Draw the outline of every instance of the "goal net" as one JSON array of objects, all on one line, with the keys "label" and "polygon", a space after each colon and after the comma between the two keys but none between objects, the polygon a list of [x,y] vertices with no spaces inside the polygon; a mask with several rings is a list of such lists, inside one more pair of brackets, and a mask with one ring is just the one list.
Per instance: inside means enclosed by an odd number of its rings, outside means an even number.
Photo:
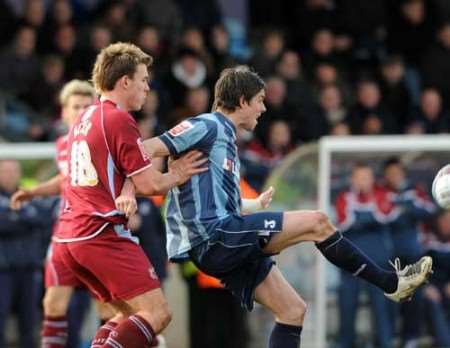
[{"label": "goal net", "polygon": [[[285,158],[268,179],[267,184],[275,186],[276,190],[271,210],[318,209],[328,213],[335,223],[334,200],[340,191],[347,188],[352,165],[357,161],[363,161],[370,164],[379,178],[382,163],[391,156],[398,156],[405,165],[409,177],[413,182],[422,184],[429,192],[432,179],[439,168],[450,162],[450,135],[429,135],[425,136],[373,136],[323,137],[318,144],[302,146]],[[311,243],[304,243],[285,251],[277,257],[277,263],[288,280],[299,292],[308,304],[308,309],[302,337],[302,347],[325,348],[333,345],[339,327],[337,307],[337,288],[339,284],[339,276],[336,268],[327,262]],[[356,329],[360,340],[369,339],[373,332],[368,313],[363,308],[358,314]],[[262,325],[268,321],[268,313],[257,307],[257,314],[252,320],[252,325]],[[268,337],[270,327],[267,324],[267,329],[259,335],[261,342]]]}]

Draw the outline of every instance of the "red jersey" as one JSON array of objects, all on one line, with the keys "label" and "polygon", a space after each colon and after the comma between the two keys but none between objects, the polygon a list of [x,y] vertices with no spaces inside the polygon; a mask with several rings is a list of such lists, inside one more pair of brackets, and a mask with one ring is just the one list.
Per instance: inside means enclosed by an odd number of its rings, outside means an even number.
[{"label": "red jersey", "polygon": [[59,171],[59,173],[63,175],[65,177],[67,177],[68,172],[67,153],[67,135],[64,135],[59,137],[56,141],[56,161]]},{"label": "red jersey", "polygon": [[115,208],[115,199],[120,193],[125,179],[149,167],[151,163],[144,150],[136,122],[130,114],[120,109],[110,100],[101,101],[90,107],[80,116],[71,128],[67,139],[68,161],[68,174],[65,189],[65,197],[66,201],[55,240],[61,242],[66,242],[89,239],[101,233],[108,224],[126,224],[127,220],[123,214]]},{"label": "red jersey", "polygon": [[368,212],[374,215],[375,220],[382,224],[393,221],[399,213],[399,212],[389,199],[389,192],[385,189],[379,186],[374,186],[373,191],[369,193],[358,193],[350,189],[339,194],[336,200],[336,211],[338,227],[342,231],[344,231],[351,227],[355,222],[357,211],[362,212]]},{"label": "red jersey", "polygon": [[[64,187],[68,172],[67,151],[67,134],[59,137],[56,141],[56,156],[55,160],[60,174],[63,176],[63,180],[61,184],[60,193],[60,210],[59,215],[61,215],[64,207],[65,198],[64,193]],[[54,227],[54,231],[59,227],[57,222]]]}]

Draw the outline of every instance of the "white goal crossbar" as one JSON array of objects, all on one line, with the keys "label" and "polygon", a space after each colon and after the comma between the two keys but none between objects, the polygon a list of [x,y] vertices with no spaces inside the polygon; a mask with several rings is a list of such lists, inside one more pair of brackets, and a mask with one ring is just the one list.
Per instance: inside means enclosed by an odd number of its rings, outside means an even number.
[{"label": "white goal crossbar", "polygon": [[19,160],[42,159],[51,159],[55,157],[56,151],[54,142],[48,143],[0,143],[0,159],[15,159]]}]

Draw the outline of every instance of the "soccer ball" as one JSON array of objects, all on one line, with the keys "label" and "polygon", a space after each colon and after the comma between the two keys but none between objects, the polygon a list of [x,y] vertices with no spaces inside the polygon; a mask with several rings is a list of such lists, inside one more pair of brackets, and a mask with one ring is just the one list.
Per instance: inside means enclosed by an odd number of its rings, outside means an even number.
[{"label": "soccer ball", "polygon": [[440,207],[444,209],[450,209],[450,163],[439,170],[433,181],[432,188],[432,193],[433,197]]}]

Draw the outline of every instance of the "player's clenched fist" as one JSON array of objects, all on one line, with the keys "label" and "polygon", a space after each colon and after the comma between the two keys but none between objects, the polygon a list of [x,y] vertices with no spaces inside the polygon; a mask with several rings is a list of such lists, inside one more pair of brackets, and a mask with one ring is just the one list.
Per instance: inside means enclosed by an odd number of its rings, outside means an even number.
[{"label": "player's clenched fist", "polygon": [[137,204],[136,199],[134,196],[122,195],[118,197],[117,197],[115,201],[116,208],[120,211],[124,213],[126,217],[129,217],[133,215],[137,212]]}]

